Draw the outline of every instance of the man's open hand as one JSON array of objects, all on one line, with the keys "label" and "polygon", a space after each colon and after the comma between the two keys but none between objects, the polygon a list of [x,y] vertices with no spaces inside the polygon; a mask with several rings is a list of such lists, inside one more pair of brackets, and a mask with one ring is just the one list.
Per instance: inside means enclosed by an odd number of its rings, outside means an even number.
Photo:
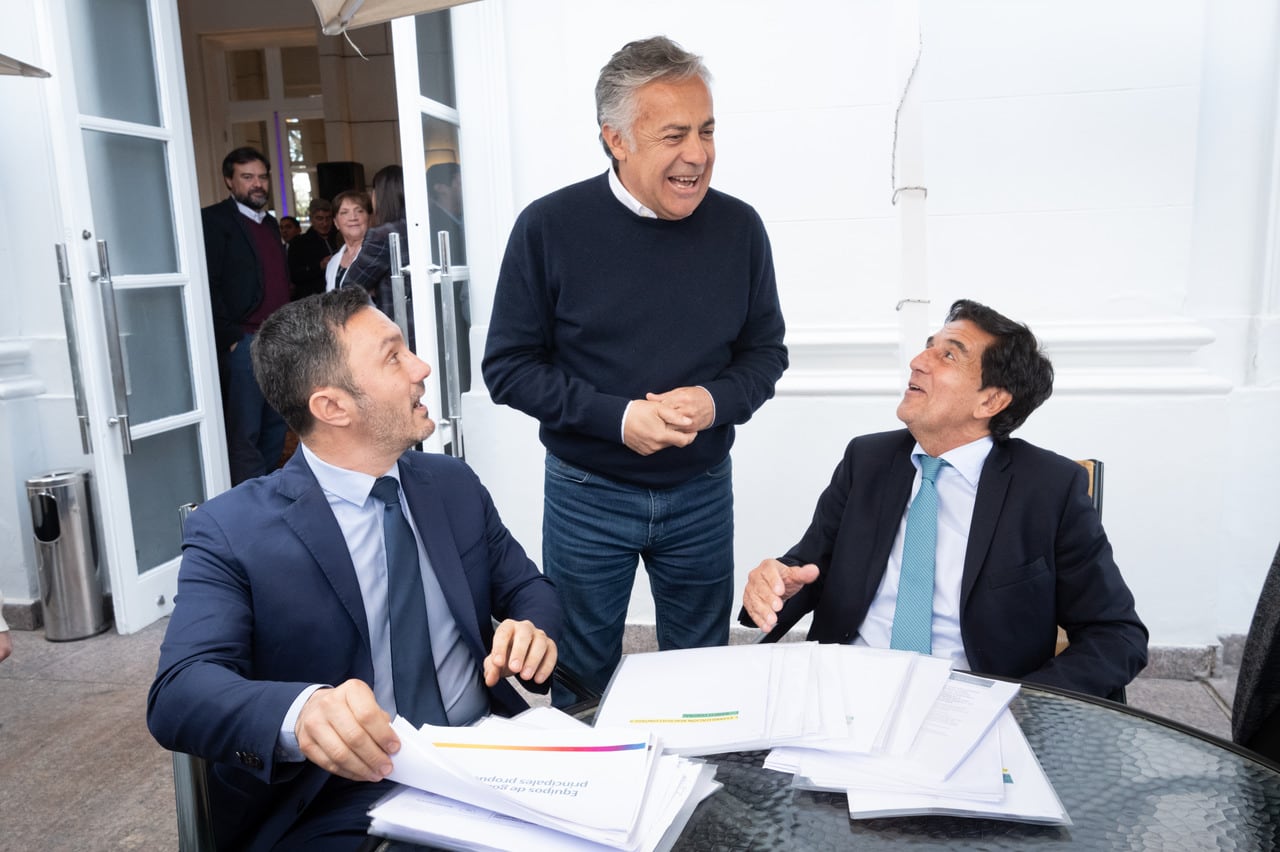
[{"label": "man's open hand", "polygon": [[743,604],[748,614],[762,631],[771,631],[777,622],[777,615],[786,601],[792,597],[804,586],[815,581],[821,572],[813,563],[800,566],[789,566],[775,559],[766,559],[750,572],[744,593]]}]

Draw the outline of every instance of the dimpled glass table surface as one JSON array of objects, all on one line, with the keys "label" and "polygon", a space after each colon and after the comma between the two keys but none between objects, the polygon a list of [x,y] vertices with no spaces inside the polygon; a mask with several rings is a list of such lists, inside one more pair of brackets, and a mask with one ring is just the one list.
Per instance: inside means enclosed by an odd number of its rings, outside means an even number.
[{"label": "dimpled glass table surface", "polygon": [[[1113,703],[1039,686],[1024,685],[1010,707],[1074,824],[1066,826],[1044,826],[977,818],[919,816],[849,820],[844,795],[793,790],[790,775],[761,768],[766,751],[711,756],[723,788],[700,804],[673,849],[683,851],[776,850],[824,852],[841,849],[1027,850],[1040,848],[1093,850],[1202,849],[1254,851],[1280,849],[1280,767],[1226,742],[1174,722]],[[423,848],[386,841],[376,848],[383,852]]]}]

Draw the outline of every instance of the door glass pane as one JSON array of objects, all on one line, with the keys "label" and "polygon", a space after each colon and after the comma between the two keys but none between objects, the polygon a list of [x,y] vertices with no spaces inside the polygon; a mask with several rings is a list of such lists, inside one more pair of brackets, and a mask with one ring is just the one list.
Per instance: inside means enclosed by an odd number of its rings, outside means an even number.
[{"label": "door glass pane", "polygon": [[424,114],[422,119],[427,168],[428,212],[433,263],[440,263],[438,233],[443,230],[449,233],[451,265],[466,265],[465,229],[463,222],[462,177],[458,154],[458,128],[454,125]]},{"label": "door glass pane", "polygon": [[285,118],[286,144],[289,158],[290,184],[293,196],[291,209],[300,217],[306,214],[316,188],[316,164],[328,160],[323,119]]},{"label": "door glass pane", "polygon": [[124,457],[138,573],[143,573],[177,557],[181,550],[181,522],[180,507],[190,503],[200,504],[205,500],[198,426],[192,425],[168,432],[133,440],[133,453]]},{"label": "door glass pane", "polygon": [[285,98],[308,97],[320,96],[321,90],[318,55],[318,50],[314,45],[301,47],[285,47],[280,49],[283,80],[283,93]]},{"label": "door glass pane", "polygon": [[187,331],[184,318],[183,287],[174,286],[125,289],[117,289],[115,295],[131,422],[136,425],[191,411],[194,407],[193,386],[187,342]]},{"label": "door glass pane", "polygon": [[179,271],[165,143],[161,141],[85,129],[83,137],[91,205],[98,238],[108,240],[113,275],[174,273]]},{"label": "door glass pane", "polygon": [[419,15],[415,17],[420,83],[420,92],[423,96],[451,107],[456,107],[453,64],[450,13],[446,10],[429,14]]},{"label": "door glass pane", "polygon": [[267,77],[264,51],[260,49],[231,50],[226,53],[228,97],[231,102],[263,100],[267,98]]},{"label": "door glass pane", "polygon": [[159,104],[147,0],[67,0],[70,41],[75,58],[74,69],[80,113],[159,127]]}]

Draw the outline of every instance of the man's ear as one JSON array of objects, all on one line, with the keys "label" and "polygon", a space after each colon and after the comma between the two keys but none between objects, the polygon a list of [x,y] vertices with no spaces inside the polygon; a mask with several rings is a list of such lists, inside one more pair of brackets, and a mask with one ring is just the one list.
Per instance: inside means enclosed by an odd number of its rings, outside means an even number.
[{"label": "man's ear", "polygon": [[977,411],[979,418],[988,420],[998,414],[1010,405],[1012,401],[1012,394],[1004,388],[994,387],[990,387],[982,389]]},{"label": "man's ear", "polygon": [[318,423],[336,427],[342,427],[350,425],[355,402],[351,394],[339,388],[327,386],[315,390],[309,398],[309,411]]},{"label": "man's ear", "polygon": [[607,124],[602,126],[601,131],[602,138],[612,153],[614,158],[621,162],[627,159],[628,151],[623,134],[610,125]]}]

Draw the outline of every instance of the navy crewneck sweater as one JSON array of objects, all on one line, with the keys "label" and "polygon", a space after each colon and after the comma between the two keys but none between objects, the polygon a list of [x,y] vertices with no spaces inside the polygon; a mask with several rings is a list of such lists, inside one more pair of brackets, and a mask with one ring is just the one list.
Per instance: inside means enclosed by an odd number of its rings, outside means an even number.
[{"label": "navy crewneck sweater", "polygon": [[[605,173],[538,199],[525,209],[514,224],[501,269],[482,368],[492,398],[538,418],[542,443],[564,462],[642,487],[668,488],[700,475],[725,458],[734,440],[734,424],[744,423],[768,397],[788,364],[769,241],[760,217],[748,204],[712,189],[691,216],[675,221],[638,217],[615,199]],[[670,447],[643,457],[622,444],[622,415],[629,401],[681,387],[701,385],[713,395],[717,420],[686,448]]]}]

